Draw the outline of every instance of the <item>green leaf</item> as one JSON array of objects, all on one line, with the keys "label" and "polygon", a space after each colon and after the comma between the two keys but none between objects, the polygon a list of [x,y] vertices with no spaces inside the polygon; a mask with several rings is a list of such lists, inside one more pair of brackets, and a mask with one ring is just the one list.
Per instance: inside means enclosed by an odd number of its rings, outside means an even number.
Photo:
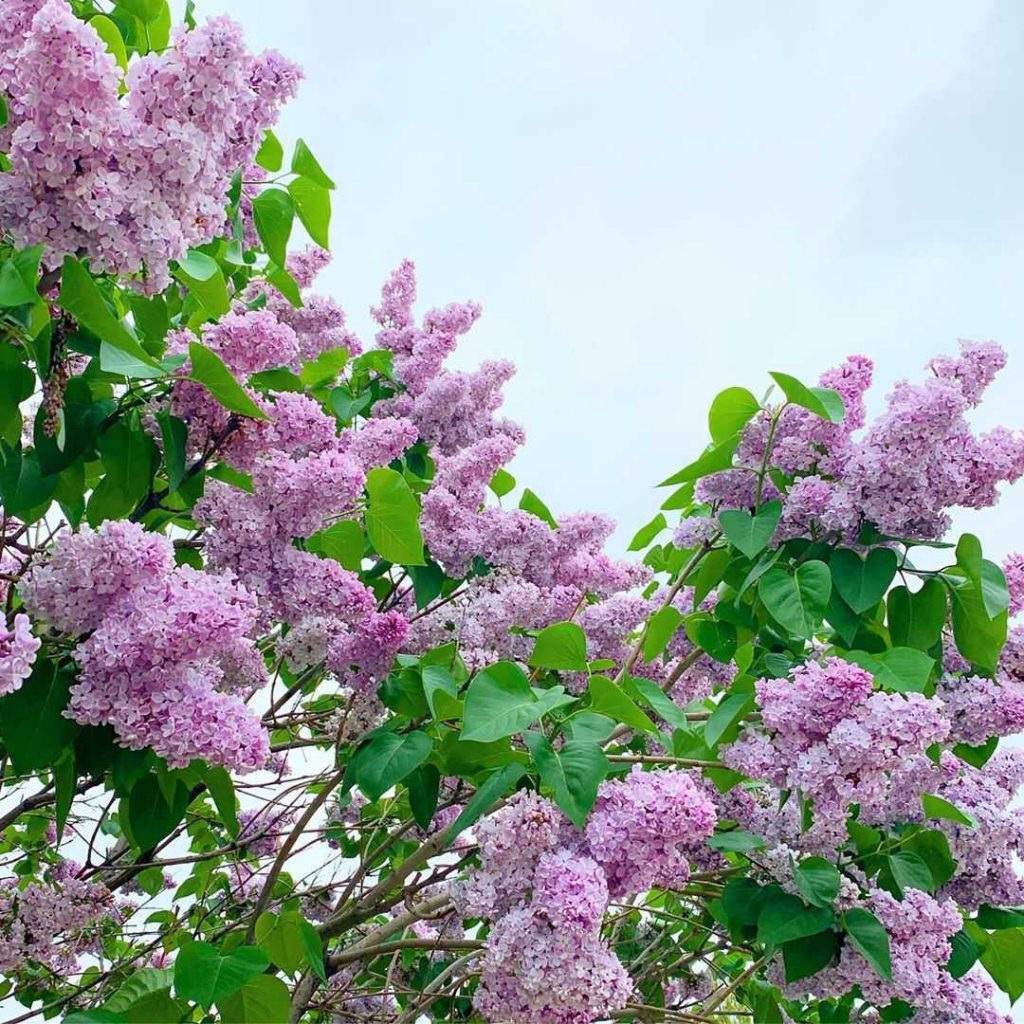
[{"label": "green leaf", "polygon": [[934,891],[935,885],[932,873],[926,862],[918,854],[908,850],[902,850],[887,856],[887,863],[894,880],[902,893],[909,889],[916,889],[926,892]]},{"label": "green leaf", "polygon": [[295,207],[292,197],[287,191],[279,188],[267,188],[252,200],[252,213],[257,232],[270,259],[280,268],[286,265],[288,242],[290,238],[294,221]]},{"label": "green leaf", "polygon": [[64,1017],[63,1024],[126,1024],[126,1019],[123,1015],[102,1007],[76,1011]]},{"label": "green leaf", "polygon": [[53,765],[53,777],[55,789],[55,795],[56,831],[58,836],[62,835],[75,794],[76,778],[74,751],[73,747],[68,747]]},{"label": "green leaf", "polygon": [[776,499],[762,506],[755,516],[742,509],[727,510],[721,513],[719,519],[723,533],[730,543],[750,559],[756,557],[769,543],[781,518],[782,503]]},{"label": "green leaf", "polygon": [[659,533],[667,527],[667,522],[663,513],[659,513],[635,534],[627,549],[629,551],[639,551],[647,547]]},{"label": "green leaf", "polygon": [[830,930],[785,943],[782,947],[785,977],[785,981],[789,984],[813,975],[832,963],[839,951],[838,935]]},{"label": "green leaf", "polygon": [[928,829],[916,833],[904,844],[904,848],[917,854],[929,866],[935,887],[939,888],[947,882],[955,872],[956,864],[952,856],[947,837],[942,831],[935,829]]},{"label": "green leaf", "polygon": [[982,949],[964,928],[951,937],[952,954],[946,968],[953,977],[958,979],[964,976],[974,965],[981,955]]},{"label": "green leaf", "polygon": [[270,264],[264,272],[265,279],[270,284],[288,300],[293,307],[301,309],[304,305],[300,290],[296,281],[286,269]]},{"label": "green leaf", "polygon": [[1008,929],[992,933],[981,955],[981,961],[998,987],[1010,997],[1011,1006],[1024,992],[1024,929]]},{"label": "green leaf", "polygon": [[327,979],[324,958],[323,943],[316,929],[303,917],[298,924],[306,955],[306,961],[310,968],[322,983],[326,983]]},{"label": "green leaf", "polygon": [[730,728],[737,724],[755,705],[755,700],[753,694],[747,693],[735,693],[724,698],[715,709],[705,725],[704,732],[704,738],[708,748],[713,750]]},{"label": "green leaf", "polygon": [[462,739],[487,743],[520,732],[542,716],[545,708],[538,700],[525,675],[515,662],[503,661],[490,666],[475,676],[466,691]]},{"label": "green leaf", "polygon": [[331,217],[331,200],[329,190],[307,177],[296,177],[287,186],[300,220],[310,237],[316,244],[325,249],[329,247],[329,229]]},{"label": "green leaf", "polygon": [[503,468],[499,468],[495,473],[490,481],[489,486],[492,491],[498,498],[502,498],[515,489],[516,483],[515,477]]},{"label": "green leaf", "polygon": [[757,924],[757,940],[766,945],[775,945],[817,934],[829,928],[834,919],[831,911],[824,907],[805,907],[799,898],[786,892],[767,901],[759,913]]},{"label": "green leaf", "polygon": [[887,599],[887,617],[892,643],[896,646],[905,646],[927,651],[938,642],[947,619],[947,600],[945,587],[937,579],[928,579],[918,592],[911,593],[905,586],[894,587],[889,593]]},{"label": "green leaf", "polygon": [[173,276],[182,283],[212,317],[220,317],[230,311],[231,303],[223,273],[219,264],[210,256],[197,250],[189,250],[173,272]]},{"label": "green leaf", "polygon": [[266,953],[272,963],[289,975],[294,975],[298,969],[307,963],[307,945],[302,933],[302,926],[307,923],[299,912],[290,911],[280,915],[270,912],[263,912],[256,921],[255,935],[258,946]]},{"label": "green leaf", "polygon": [[236,807],[237,803],[233,784],[229,774],[222,766],[212,766],[204,772],[204,781],[217,809],[218,814],[229,835],[233,839],[237,839],[239,832],[239,826]]},{"label": "green leaf", "polygon": [[281,1024],[289,1019],[290,1009],[290,995],[288,987],[280,978],[262,974],[251,978],[235,992],[225,997],[218,997],[217,1002],[221,1020],[235,1022],[239,1024]]},{"label": "green leaf", "polygon": [[334,182],[324,171],[304,141],[300,138],[296,144],[291,163],[291,170],[296,174],[304,176],[326,189],[332,190],[336,187]]},{"label": "green leaf", "polygon": [[363,412],[369,407],[372,401],[372,394],[367,391],[355,396],[352,395],[347,386],[341,385],[332,390],[330,398],[331,407],[338,419],[347,422]]},{"label": "green leaf", "polygon": [[971,662],[990,672],[996,671],[999,655],[1007,636],[1008,617],[1006,611],[990,619],[985,607],[981,588],[967,579],[951,584],[950,590],[954,638],[959,652]]},{"label": "green leaf", "polygon": [[1000,930],[1008,928],[1018,928],[1024,926],[1024,909],[1000,908],[983,905],[979,908],[976,918],[978,925],[986,929]]},{"label": "green leaf", "polygon": [[447,668],[441,665],[422,665],[421,672],[423,689],[432,716],[437,720],[461,718],[463,704],[458,698],[458,684]]},{"label": "green leaf", "polygon": [[148,774],[135,783],[122,806],[124,810],[122,817],[126,819],[132,839],[137,847],[143,851],[151,849],[173,832],[184,817],[189,801],[189,788],[177,778],[173,780],[170,798],[166,795],[157,774]]},{"label": "green leaf", "polygon": [[838,393],[831,389],[816,387],[807,387],[794,377],[780,372],[771,372],[770,375],[780,387],[789,402],[802,407],[822,418],[834,423],[840,423],[846,414],[842,399]]},{"label": "green leaf", "polygon": [[359,523],[353,520],[341,520],[308,538],[306,546],[308,550],[338,562],[347,569],[356,572],[361,571],[363,555],[366,547],[366,538]]},{"label": "green leaf", "polygon": [[666,695],[658,685],[649,680],[642,677],[629,677],[626,682],[639,699],[645,703],[660,717],[669,724],[679,728],[686,728],[689,724],[685,712]]},{"label": "green leaf", "polygon": [[662,653],[683,620],[683,615],[673,605],[667,605],[653,614],[649,620],[643,636],[642,650],[644,661],[649,663]]},{"label": "green leaf", "polygon": [[163,0],[116,0],[116,6],[128,12],[146,23],[157,20],[162,12],[164,5]]},{"label": "green leaf", "polygon": [[283,164],[283,147],[279,139],[272,130],[266,129],[260,147],[256,155],[255,160],[258,165],[271,173],[275,173],[280,170]]},{"label": "green leaf", "polygon": [[542,629],[536,638],[535,645],[528,661],[529,666],[554,670],[586,672],[587,664],[587,643],[585,634],[579,625],[569,622],[554,623]]},{"label": "green leaf", "polygon": [[541,778],[554,792],[556,803],[577,827],[583,828],[587,814],[595,802],[598,788],[611,769],[610,763],[598,744],[590,740],[569,740],[556,752],[547,738],[537,732],[526,732],[524,738],[538,768]]},{"label": "green leaf", "polygon": [[89,19],[88,24],[94,30],[104,43],[108,52],[112,54],[122,71],[127,70],[128,60],[127,50],[119,29],[110,18],[102,14],[97,14]]},{"label": "green leaf", "polygon": [[595,675],[590,678],[587,692],[590,698],[592,711],[606,716],[614,721],[645,732],[657,734],[658,730],[653,722],[622,689],[604,675]]},{"label": "green leaf", "polygon": [[713,834],[707,841],[707,845],[721,853],[730,852],[743,853],[765,848],[767,844],[763,838],[743,830],[731,830],[731,831]]},{"label": "green leaf", "polygon": [[525,488],[519,503],[519,508],[537,517],[549,524],[553,529],[557,529],[557,522],[544,502],[530,489]]},{"label": "green leaf", "polygon": [[173,980],[173,969],[141,968],[133,972],[113,996],[104,1004],[104,1008],[119,1013],[126,1013],[142,1000],[156,993],[169,991]]},{"label": "green leaf", "polygon": [[846,932],[854,946],[865,958],[884,980],[892,980],[890,940],[885,928],[874,914],[861,907],[853,907],[845,912],[842,919]]},{"label": "green leaf", "polygon": [[[259,948],[252,946],[240,946],[225,957],[214,945],[199,941],[185,943],[179,950],[174,965],[174,988],[179,996],[199,1003],[206,1008],[241,989],[249,980],[263,972],[269,964],[268,956]],[[242,1020],[246,1018],[236,1017],[231,1019]]]},{"label": "green leaf", "polygon": [[43,476],[38,451],[23,452],[19,449],[7,449],[3,465],[0,471],[0,495],[3,499],[3,509],[6,514],[17,517],[27,523],[34,523],[46,513],[59,480],[55,475]]},{"label": "green leaf", "polygon": [[107,519],[119,518],[128,514],[149,491],[157,458],[157,450],[151,438],[143,428],[136,413],[128,419],[116,422],[101,436],[98,446],[106,473],[91,495],[88,504],[88,522],[95,527]]},{"label": "green leaf", "polygon": [[923,693],[928,683],[935,663],[933,659],[918,649],[907,647],[896,647],[878,654],[872,654],[856,650],[847,652],[844,657],[872,673],[879,685],[890,691],[905,693],[912,692]]},{"label": "green leaf", "polygon": [[165,409],[157,414],[157,420],[160,426],[164,452],[164,464],[170,493],[177,491],[183,480],[186,466],[187,426],[183,420],[172,415],[169,410]]},{"label": "green leaf", "polygon": [[18,690],[0,699],[0,730],[6,751],[18,773],[25,773],[47,767],[56,762],[70,745],[80,726],[62,715],[70,700],[70,688],[73,678],[66,670],[57,671],[51,661],[41,657],[36,660],[30,676]]},{"label": "green leaf", "polygon": [[11,258],[3,260],[0,264],[0,305],[12,307],[41,303],[41,298],[35,287],[39,272],[39,266],[44,246],[34,246],[15,253]]},{"label": "green leaf", "polygon": [[326,386],[333,383],[347,363],[350,356],[346,347],[335,347],[324,350],[315,359],[307,361],[303,364],[299,377],[301,384],[310,389]]},{"label": "green leaf", "polygon": [[936,818],[948,820],[972,828],[976,828],[976,821],[946,800],[938,796],[929,794],[922,794],[921,799],[926,818]]},{"label": "green leaf", "polygon": [[422,732],[416,731],[402,735],[393,732],[379,734],[358,750],[353,761],[352,768],[356,782],[369,800],[375,801],[394,785],[406,777],[429,757],[433,746],[431,738]]},{"label": "green leaf", "polygon": [[407,784],[410,806],[417,824],[425,831],[429,828],[438,804],[440,781],[440,773],[435,765],[427,763],[420,766],[408,777]]},{"label": "green leaf", "polygon": [[746,388],[738,387],[730,387],[719,393],[711,404],[708,416],[709,430],[714,443],[719,444],[737,434],[760,410],[760,404],[755,396]]},{"label": "green leaf", "polygon": [[127,353],[140,362],[162,371],[161,367],[144,349],[128,329],[114,314],[107,305],[89,272],[82,263],[68,255],[63,262],[61,287],[56,304],[66,310],[84,327],[101,340]]},{"label": "green leaf", "polygon": [[675,486],[697,480],[703,477],[731,468],[733,456],[739,443],[739,433],[710,448],[699,457],[675,474],[663,481],[658,486]]},{"label": "green leaf", "polygon": [[445,835],[445,840],[448,845],[463,831],[473,825],[486,812],[489,807],[508,793],[526,772],[526,768],[520,763],[506,764],[487,778],[466,804],[463,810],[449,828]]},{"label": "green leaf", "polygon": [[758,593],[770,615],[792,635],[809,640],[821,623],[827,610],[831,587],[831,576],[827,565],[819,561],[810,561],[800,565],[792,577],[777,565],[770,568],[758,582]]},{"label": "green leaf", "polygon": [[189,344],[189,354],[191,365],[189,379],[201,384],[228,410],[250,418],[263,419],[269,418],[256,404],[234,377],[221,358],[199,342],[195,341]]},{"label": "green leaf", "polygon": [[368,500],[365,518],[368,537],[373,548],[386,560],[399,565],[425,565],[422,536],[419,525],[420,505],[402,475],[393,469],[378,466],[367,473],[366,489]]},{"label": "green leaf", "polygon": [[806,901],[817,907],[830,907],[840,893],[841,877],[835,865],[823,858],[815,856],[807,858],[801,862],[794,872],[794,882]]},{"label": "green leaf", "polygon": [[897,571],[898,559],[896,552],[888,548],[873,548],[864,559],[854,550],[842,548],[833,552],[830,561],[833,583],[839,594],[854,612],[861,614],[875,607],[884,596]]}]

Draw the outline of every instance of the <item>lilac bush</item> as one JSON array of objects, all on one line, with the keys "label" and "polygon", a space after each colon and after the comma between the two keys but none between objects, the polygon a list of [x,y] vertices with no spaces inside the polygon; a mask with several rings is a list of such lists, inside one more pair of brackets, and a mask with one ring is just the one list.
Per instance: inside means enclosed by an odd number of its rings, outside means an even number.
[{"label": "lilac bush", "polygon": [[619,559],[605,550],[615,525],[599,513],[553,511],[509,470],[526,434],[500,413],[510,362],[456,371],[447,362],[483,315],[472,301],[418,312],[415,265],[405,260],[382,285],[373,340],[355,336],[338,301],[315,290],[328,255],[332,179],[301,139],[287,160],[274,126],[302,73],[276,52],[253,57],[230,19],[173,21],[165,0],[9,0],[0,27],[0,714],[0,992],[6,1020],[86,1023],[474,1021],[561,1024],[619,1021],[995,1024],[997,990],[1015,1001],[1024,991],[1024,813],[1016,805],[1024,752],[1008,740],[1024,729],[1024,555],[993,563],[976,536],[949,537],[953,510],[989,508],[1024,471],[1024,432],[1002,428],[977,435],[969,419],[1007,358],[997,344],[965,342],[892,390],[879,417],[866,416],[872,361],[856,354],[812,384],[775,371],[767,397],[729,387],[711,402],[708,444],[665,482],[666,499]]}]

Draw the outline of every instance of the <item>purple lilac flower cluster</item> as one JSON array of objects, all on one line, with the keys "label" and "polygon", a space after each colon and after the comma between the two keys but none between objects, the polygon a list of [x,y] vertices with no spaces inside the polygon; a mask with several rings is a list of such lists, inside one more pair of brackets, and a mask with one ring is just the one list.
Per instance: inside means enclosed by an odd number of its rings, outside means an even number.
[{"label": "purple lilac flower cluster", "polygon": [[710,798],[685,774],[662,770],[643,772],[638,765],[626,778],[602,782],[593,812],[583,832],[577,831],[551,802],[533,793],[517,792],[501,810],[476,826],[481,865],[455,891],[456,905],[463,914],[493,921],[475,1004],[487,1020],[583,1024],[608,1011],[622,1008],[632,991],[632,983],[621,964],[600,938],[601,923],[610,899],[634,896],[655,886],[678,887],[689,878],[687,851],[701,845],[714,829],[717,814]]},{"label": "purple lilac flower cluster", "polygon": [[29,571],[20,587],[25,606],[35,616],[70,635],[91,634],[74,649],[79,672],[72,689],[68,714],[81,724],[112,725],[123,745],[137,750],[149,746],[175,766],[183,766],[196,757],[244,771],[262,767],[270,753],[266,733],[237,690],[247,694],[265,682],[265,665],[251,638],[256,621],[256,599],[230,576],[198,571],[188,566],[174,567],[172,542],[133,523],[121,521],[59,536],[48,560]]},{"label": "purple lilac flower cluster", "polygon": [[821,662],[809,662],[794,669],[791,679],[760,679],[754,684],[762,716],[762,728],[748,727],[736,742],[722,750],[722,761],[753,779],[764,780],[780,790],[792,789],[813,802],[813,826],[796,840],[808,849],[833,850],[845,841],[846,815],[851,804],[860,804],[862,820],[890,820],[896,778],[902,778],[923,760],[926,748],[947,738],[949,726],[940,701],[913,692],[907,695],[873,692],[873,676],[862,668],[838,658],[828,658]]},{"label": "purple lilac flower cluster", "polygon": [[[839,392],[847,413],[836,425],[794,405],[784,409],[773,431],[771,413],[763,412],[744,429],[733,468],[702,479],[696,489],[697,499],[717,508],[753,506],[759,471],[765,464],[791,479],[781,494],[774,479],[765,479],[761,499],[783,498],[783,512],[776,540],[811,535],[837,537],[852,543],[866,520],[889,536],[936,540],[950,527],[949,509],[956,507],[983,508],[996,503],[998,484],[1017,480],[1024,472],[1024,436],[1001,428],[976,436],[965,418],[1005,363],[1005,352],[995,343],[961,342],[960,357],[938,357],[930,362],[931,376],[923,384],[898,383],[888,397],[887,409],[871,423],[865,423],[864,395],[871,382],[872,364],[860,355],[822,376],[820,383]],[[684,523],[677,534],[677,545],[692,547],[714,523],[710,518],[698,516],[695,523]]]},{"label": "purple lilac flower cluster", "polygon": [[170,47],[135,60],[125,78],[126,96],[120,97],[121,72],[94,28],[75,17],[66,0],[13,0],[5,8],[0,34],[0,88],[8,98],[10,119],[3,136],[12,169],[0,177],[0,220],[21,245],[46,244],[45,262],[56,267],[65,254],[87,255],[94,269],[112,273],[143,274],[146,290],[159,291],[169,283],[168,261],[181,258],[188,249],[227,233],[225,197],[232,174],[252,161],[266,128],[275,123],[280,106],[294,95],[300,76],[298,68],[273,51],[254,57],[246,52],[239,26],[227,18],[215,18],[192,31],[176,29]]},{"label": "purple lilac flower cluster", "polygon": [[60,878],[55,878],[52,885],[33,881],[22,889],[14,878],[0,882],[0,970],[7,972],[17,971],[29,962],[42,965],[55,972],[66,973],[75,969],[79,955],[93,949],[94,941],[90,931],[107,919],[116,919],[117,914],[111,893],[101,884],[88,882],[75,876],[73,862],[64,862]]}]

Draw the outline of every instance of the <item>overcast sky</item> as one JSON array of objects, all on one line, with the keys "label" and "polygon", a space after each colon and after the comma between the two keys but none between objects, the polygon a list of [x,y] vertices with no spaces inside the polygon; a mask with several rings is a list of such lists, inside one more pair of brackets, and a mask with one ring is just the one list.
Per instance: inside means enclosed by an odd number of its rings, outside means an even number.
[{"label": "overcast sky", "polygon": [[[462,366],[496,355],[516,360],[520,373],[508,390],[507,412],[526,426],[529,442],[512,469],[559,513],[587,507],[611,513],[620,523],[619,546],[658,506],[653,485],[693,457],[706,442],[705,409],[720,388],[738,382],[761,394],[771,368],[809,378],[853,351],[876,360],[876,405],[896,378],[918,375],[932,353],[954,349],[958,337],[997,338],[1013,357],[980,421],[1024,425],[1024,309],[1019,99],[1024,78],[1024,5],[1012,2],[791,3],[569,0],[374,0],[199,0],[199,14],[230,12],[244,23],[254,46],[273,45],[304,64],[308,80],[282,120],[285,143],[303,135],[338,183],[332,236],[335,260],[324,282],[368,335],[367,309],[390,269],[406,255],[418,262],[423,307],[458,299],[478,299],[485,312],[457,359]],[[986,534],[993,555],[1012,547],[1024,499],[1024,485],[997,511],[961,520]]]}]

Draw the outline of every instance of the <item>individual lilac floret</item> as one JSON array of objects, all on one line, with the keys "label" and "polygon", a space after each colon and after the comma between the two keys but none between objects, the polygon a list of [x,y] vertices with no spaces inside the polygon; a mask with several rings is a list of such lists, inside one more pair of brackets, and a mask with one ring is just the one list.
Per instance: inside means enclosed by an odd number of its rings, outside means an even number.
[{"label": "individual lilac floret", "polygon": [[717,818],[714,804],[688,775],[668,770],[643,771],[638,764],[625,779],[604,782],[600,785],[596,802],[587,822],[585,836],[589,851],[606,873],[611,894],[617,897],[635,895],[655,886],[670,888],[685,884],[690,874],[685,848],[698,845],[713,832]]}]

